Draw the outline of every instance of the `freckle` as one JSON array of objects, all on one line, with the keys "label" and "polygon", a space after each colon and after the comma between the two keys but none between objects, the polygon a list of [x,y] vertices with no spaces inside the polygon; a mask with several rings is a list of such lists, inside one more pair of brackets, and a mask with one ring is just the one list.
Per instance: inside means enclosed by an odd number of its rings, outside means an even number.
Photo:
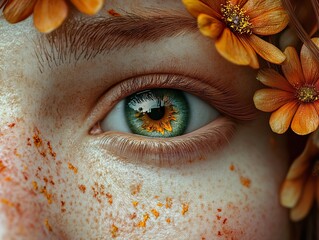
[{"label": "freckle", "polygon": [[217,211],[220,212],[223,210],[219,208],[218,207]]},{"label": "freckle", "polygon": [[229,171],[234,171],[235,169],[235,167],[232,163],[229,168],[231,170]]},{"label": "freckle", "polygon": [[7,127],[12,128],[16,126],[16,124],[15,123],[11,123],[7,125],[9,126]]},{"label": "freckle", "polygon": [[182,215],[184,215],[188,212],[189,208],[189,204],[187,203],[183,203],[182,206]]},{"label": "freckle", "polygon": [[149,218],[149,214],[147,213],[145,214],[144,215],[143,220],[138,223],[138,227],[146,227],[146,222],[147,222]]},{"label": "freckle", "polygon": [[159,213],[156,209],[152,209],[151,211],[157,220],[157,218],[158,218],[160,214]]},{"label": "freckle", "polygon": [[165,204],[166,208],[171,208],[172,206],[172,198],[168,197],[166,199],[166,206]]},{"label": "freckle", "polygon": [[223,221],[223,224],[226,224],[227,220],[227,219],[226,217]]},{"label": "freckle", "polygon": [[135,208],[137,207],[138,203],[137,201],[133,201],[132,203]]},{"label": "freckle", "polygon": [[112,205],[113,201],[113,197],[110,193],[106,193],[106,196],[108,199],[109,204]]},{"label": "freckle", "polygon": [[27,138],[27,146],[32,146],[31,141],[31,139],[29,138]]},{"label": "freckle", "polygon": [[136,184],[138,185],[133,185],[129,188],[131,188],[131,193],[132,195],[136,195],[136,194],[140,193],[142,185],[141,187],[141,184]]},{"label": "freckle", "polygon": [[86,186],[82,185],[80,185],[78,186],[81,192],[84,193],[86,192]]},{"label": "freckle", "polygon": [[251,180],[248,178],[241,176],[240,177],[240,181],[243,186],[249,188],[251,184]]},{"label": "freckle", "polygon": [[218,236],[222,236],[222,235],[221,231],[218,231]]},{"label": "freckle", "polygon": [[4,171],[6,168],[6,167],[0,159],[0,173]]},{"label": "freckle", "polygon": [[171,223],[171,219],[169,218],[167,218],[166,221],[167,223]]},{"label": "freckle", "polygon": [[132,220],[136,218],[137,216],[137,215],[134,211],[134,213],[130,215],[130,219]]},{"label": "freckle", "polygon": [[68,168],[74,172],[76,175],[78,173],[78,169],[69,162],[68,164]]},{"label": "freckle", "polygon": [[33,137],[33,141],[35,146],[38,147],[42,146],[42,141],[40,137],[39,136],[39,130],[37,129],[35,130],[36,132]]},{"label": "freckle", "polygon": [[216,216],[217,220],[220,220],[221,218],[221,216],[217,215]]},{"label": "freckle", "polygon": [[50,141],[48,141],[47,143],[47,147],[48,145],[50,155],[54,158],[56,157],[56,153],[53,151]]},{"label": "freckle", "polygon": [[112,223],[111,232],[112,238],[116,238],[118,235],[118,230],[119,230],[117,226],[113,224]]},{"label": "freckle", "polygon": [[44,222],[45,225],[49,232],[50,231],[51,233],[52,229],[52,228],[50,224],[49,223],[48,219],[47,218]]},{"label": "freckle", "polygon": [[16,147],[14,150],[14,155],[18,157],[21,157],[22,155],[18,153],[18,151]]}]

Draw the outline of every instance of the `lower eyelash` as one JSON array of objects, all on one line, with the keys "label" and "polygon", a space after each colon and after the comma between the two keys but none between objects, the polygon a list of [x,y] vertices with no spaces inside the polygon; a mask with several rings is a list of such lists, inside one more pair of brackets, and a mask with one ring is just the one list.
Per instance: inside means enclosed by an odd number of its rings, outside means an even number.
[{"label": "lower eyelash", "polygon": [[121,160],[137,164],[155,165],[162,167],[168,167],[174,165],[179,165],[206,159],[208,154],[219,150],[225,146],[229,142],[235,131],[237,125],[233,121],[225,117],[220,117],[209,124],[191,133],[176,137],[170,138],[150,138],[138,135],[115,132],[107,132],[103,134],[97,143],[102,148],[116,156]]}]

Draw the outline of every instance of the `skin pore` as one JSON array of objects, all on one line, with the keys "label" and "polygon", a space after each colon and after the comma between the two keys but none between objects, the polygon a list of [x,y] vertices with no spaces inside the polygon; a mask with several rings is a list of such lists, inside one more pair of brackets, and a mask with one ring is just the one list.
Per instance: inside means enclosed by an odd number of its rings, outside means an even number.
[{"label": "skin pore", "polygon": [[[189,30],[173,36],[168,35],[147,41],[134,42],[134,46],[120,46],[102,51],[89,58],[72,56],[69,48],[65,47],[62,51],[67,56],[63,62],[56,62],[60,55],[58,49],[51,46],[58,39],[48,40],[35,31],[30,19],[12,27],[1,18],[0,37],[0,115],[0,239],[213,239],[289,239],[289,224],[287,211],[280,207],[278,200],[279,187],[287,169],[287,155],[284,141],[270,132],[265,115],[251,116],[252,95],[257,86],[254,71],[249,68],[235,66],[218,55],[211,40],[202,36],[199,32]],[[164,164],[153,159],[158,153],[152,152],[157,140],[143,138],[126,133],[112,132],[112,137],[147,144],[147,151],[137,150],[138,144],[124,152],[117,151],[116,141],[106,141],[106,146],[100,143],[108,135],[99,129],[96,134],[91,132],[92,128],[107,115],[118,102],[127,96],[141,90],[160,87],[177,88],[195,95],[206,101],[225,115],[233,114],[232,125],[223,120],[220,124],[221,138],[228,138],[224,141],[216,139],[216,134],[207,134],[207,141],[220,145],[207,149],[207,145],[199,144],[195,155],[186,161],[180,156],[179,143],[166,140],[169,148],[173,143],[176,150],[162,159],[170,159]],[[155,13],[176,14],[195,21],[186,11],[180,1],[123,1],[107,1],[100,15],[102,21],[112,17],[107,11],[113,9],[124,15],[132,13],[151,18],[147,11]],[[185,82],[144,83],[143,89],[134,89],[141,81],[141,76],[151,79],[156,75],[166,75],[180,76]],[[73,13],[69,23],[94,21],[88,17]],[[219,89],[227,98],[220,98],[208,95],[203,84],[209,89]],[[206,132],[194,132],[178,138],[181,143]],[[120,85],[130,81],[135,82],[125,91],[116,91]],[[214,122],[207,127],[207,131],[218,126]]]}]

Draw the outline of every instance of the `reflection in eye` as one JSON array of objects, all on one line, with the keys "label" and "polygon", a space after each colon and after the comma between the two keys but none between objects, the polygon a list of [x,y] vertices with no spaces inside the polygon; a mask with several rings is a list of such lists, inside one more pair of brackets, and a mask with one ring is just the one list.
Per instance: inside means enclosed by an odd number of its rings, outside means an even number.
[{"label": "reflection in eye", "polygon": [[127,132],[150,137],[173,137],[182,135],[193,131],[207,124],[218,117],[219,113],[207,103],[192,95],[176,89],[151,89],[135,93],[119,102],[109,114],[106,118],[101,121],[101,129],[104,131],[114,131]]}]

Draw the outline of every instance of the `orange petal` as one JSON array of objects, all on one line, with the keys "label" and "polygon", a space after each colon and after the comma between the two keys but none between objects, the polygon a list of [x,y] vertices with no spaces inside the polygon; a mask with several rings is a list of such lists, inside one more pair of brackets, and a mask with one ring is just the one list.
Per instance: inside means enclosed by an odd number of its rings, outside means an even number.
[{"label": "orange petal", "polygon": [[305,82],[300,62],[298,55],[296,51],[293,47],[287,47],[284,52],[287,57],[286,61],[282,64],[282,70],[287,79],[290,83],[290,84],[296,88],[300,87]]},{"label": "orange petal", "polygon": [[247,38],[250,44],[259,55],[266,60],[273,63],[277,64],[281,64],[286,58],[286,57],[278,48],[271,44],[265,41],[253,34]]},{"label": "orange petal", "polygon": [[299,221],[303,219],[309,212],[309,211],[311,208],[314,201],[315,195],[315,178],[311,176],[310,176],[307,181],[305,185],[304,190],[298,203],[295,207],[291,210],[290,215],[291,220],[295,221]]},{"label": "orange petal", "polygon": [[189,13],[195,17],[197,17],[201,14],[204,14],[215,17],[219,17],[219,14],[208,5],[198,0],[182,0],[182,1]]},{"label": "orange petal", "polygon": [[268,10],[261,14],[251,19],[250,20],[251,23],[253,27],[252,29],[255,34],[266,36],[264,35],[272,35],[277,33],[283,30],[287,25],[289,21],[288,15],[287,15],[286,11],[282,8],[278,8],[276,9]]},{"label": "orange petal", "polygon": [[301,177],[303,178],[300,178],[292,180],[286,180],[284,181],[280,191],[280,201],[281,205],[288,208],[292,208],[295,207],[299,200],[302,192],[305,180],[305,177]]},{"label": "orange petal", "polygon": [[38,0],[34,10],[34,23],[36,27],[39,31],[44,33],[48,33],[59,27],[63,22],[67,16],[68,12],[68,7],[64,0]]},{"label": "orange petal", "polygon": [[287,180],[290,180],[298,178],[305,173],[310,166],[313,157],[319,153],[319,150],[314,143],[314,132],[308,139],[307,143],[302,153],[295,159],[290,168],[286,177]]},{"label": "orange petal", "polygon": [[198,17],[197,22],[198,20],[198,26],[202,34],[209,37],[213,38],[217,38],[221,33],[224,28],[224,25],[218,20],[217,19],[205,14],[200,14]]},{"label": "orange petal", "polygon": [[256,78],[264,84],[264,85],[275,88],[290,92],[294,92],[294,89],[285,78],[276,71],[273,69],[267,68],[269,69],[265,69],[259,70],[259,71]]},{"label": "orange petal", "polygon": [[95,14],[103,7],[104,1],[105,0],[71,0],[71,2],[75,5],[77,9],[83,13],[90,15],[94,15]]},{"label": "orange petal", "polygon": [[215,43],[216,48],[219,53],[225,58],[229,61],[235,64],[242,65],[249,65],[251,61],[250,55],[249,54],[246,49],[236,36],[227,28],[225,28],[221,36]]},{"label": "orange petal", "polygon": [[294,96],[289,92],[284,91],[276,89],[261,89],[256,91],[253,98],[256,108],[265,112],[272,112],[276,110],[287,103],[292,101],[294,100]]},{"label": "orange petal", "polygon": [[[307,45],[303,45],[302,47],[300,56],[301,60],[302,67],[305,79],[306,82],[310,84],[314,83],[314,82],[319,80],[319,63],[313,55],[311,51],[305,46]],[[319,38],[314,38],[313,41],[317,46],[319,49]]]},{"label": "orange petal", "polygon": [[25,19],[31,15],[33,11],[35,4],[37,0],[27,0],[23,1],[19,0],[10,0],[6,5],[3,11],[3,14],[6,20],[11,23],[16,23],[21,21]]},{"label": "orange petal", "polygon": [[259,67],[259,63],[258,58],[255,51],[250,45],[248,41],[247,42],[246,38],[239,37],[238,39],[241,41],[247,51],[247,52],[249,55],[251,59],[251,61],[249,65],[250,66],[255,69],[258,69]]},{"label": "orange petal", "polygon": [[318,128],[319,123],[319,119],[318,114],[313,104],[309,103],[307,104],[300,104],[300,105],[292,121],[291,127],[294,132],[300,135],[305,135],[310,133],[314,131]]},{"label": "orange petal", "polygon": [[298,103],[294,101],[287,103],[276,111],[272,113],[269,122],[270,126],[273,132],[280,134],[282,134],[285,132],[286,132],[290,125],[292,119],[298,107]]},{"label": "orange petal", "polygon": [[284,9],[282,5],[282,1],[280,0],[249,0],[251,1],[247,1],[243,8],[246,12],[247,15],[250,16],[250,19],[253,19],[263,14],[267,11],[272,11]]}]

